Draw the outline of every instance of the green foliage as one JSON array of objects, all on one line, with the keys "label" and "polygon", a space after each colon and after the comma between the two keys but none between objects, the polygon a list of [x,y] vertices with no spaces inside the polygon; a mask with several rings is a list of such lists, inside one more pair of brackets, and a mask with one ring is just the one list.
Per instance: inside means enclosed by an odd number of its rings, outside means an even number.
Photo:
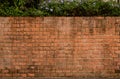
[{"label": "green foliage", "polygon": [[29,8],[24,14],[23,16],[47,16],[48,14],[47,13],[40,10],[38,10],[34,8]]},{"label": "green foliage", "polygon": [[98,0],[100,1],[92,0],[90,1],[88,1],[84,2],[75,8],[75,15],[80,16],[120,16],[120,5],[112,1],[111,3],[111,1],[107,2],[105,2]]},{"label": "green foliage", "polygon": [[9,8],[0,9],[0,15],[3,16],[20,16],[24,13],[23,12],[19,10],[14,7],[7,7]]},{"label": "green foliage", "polygon": [[42,4],[40,8],[42,11],[49,13],[49,15],[54,16],[68,16],[72,15],[73,10],[76,6],[77,7],[78,2],[74,2],[76,1],[72,2],[63,2],[65,3],[57,2],[51,2],[47,4],[45,3]]},{"label": "green foliage", "polygon": [[82,0],[82,2],[78,2],[77,0],[69,1],[64,1],[64,2],[62,1],[52,0],[49,2],[50,1],[40,0],[3,0],[5,1],[1,0],[0,1],[0,16],[120,16],[120,4],[117,3],[111,0],[107,2],[103,2],[102,0]]}]

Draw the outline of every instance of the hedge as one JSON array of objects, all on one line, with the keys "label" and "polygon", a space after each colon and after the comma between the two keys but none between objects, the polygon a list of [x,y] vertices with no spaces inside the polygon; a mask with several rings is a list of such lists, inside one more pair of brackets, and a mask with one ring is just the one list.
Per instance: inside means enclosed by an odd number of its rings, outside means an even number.
[{"label": "hedge", "polygon": [[0,1],[0,16],[120,16],[120,4],[117,3],[113,1],[110,1],[104,2],[100,0],[87,0],[80,2],[75,0],[71,1],[55,1],[51,0],[51,1],[33,0],[3,0],[5,1],[1,0]]}]

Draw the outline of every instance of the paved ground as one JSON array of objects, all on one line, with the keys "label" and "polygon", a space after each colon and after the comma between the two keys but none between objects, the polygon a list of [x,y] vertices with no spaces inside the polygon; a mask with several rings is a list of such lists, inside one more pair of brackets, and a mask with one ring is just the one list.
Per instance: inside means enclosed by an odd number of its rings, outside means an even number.
[{"label": "paved ground", "polygon": [[120,78],[76,78],[72,77],[74,78],[68,77],[69,78],[63,77],[56,78],[54,77],[55,78],[50,77],[52,78],[48,78],[36,77],[29,77],[25,78],[21,77],[0,77],[0,79],[120,79]]}]

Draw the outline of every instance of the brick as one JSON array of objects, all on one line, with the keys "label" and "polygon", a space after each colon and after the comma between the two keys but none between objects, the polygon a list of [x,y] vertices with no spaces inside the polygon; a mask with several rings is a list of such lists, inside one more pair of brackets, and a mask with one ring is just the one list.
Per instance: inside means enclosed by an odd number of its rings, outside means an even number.
[{"label": "brick", "polygon": [[21,77],[27,77],[27,74],[21,74]]},{"label": "brick", "polygon": [[30,77],[34,77],[35,75],[36,74],[28,73],[27,76]]},{"label": "brick", "polygon": [[120,18],[116,17],[5,17],[1,17],[0,20],[0,77],[6,76],[21,77],[38,77],[36,76],[43,77],[72,77],[106,77],[110,77],[116,75],[118,75],[115,77],[120,77],[119,73],[120,61],[120,37],[119,32]]}]

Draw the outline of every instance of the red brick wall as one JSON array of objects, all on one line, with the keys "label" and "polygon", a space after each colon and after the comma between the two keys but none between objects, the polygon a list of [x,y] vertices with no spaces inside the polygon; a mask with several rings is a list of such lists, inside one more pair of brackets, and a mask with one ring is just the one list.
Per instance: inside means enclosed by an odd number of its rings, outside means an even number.
[{"label": "red brick wall", "polygon": [[33,77],[31,76],[40,77],[93,77],[120,77],[120,17],[35,17],[0,17],[0,77],[4,76],[8,77]]}]

